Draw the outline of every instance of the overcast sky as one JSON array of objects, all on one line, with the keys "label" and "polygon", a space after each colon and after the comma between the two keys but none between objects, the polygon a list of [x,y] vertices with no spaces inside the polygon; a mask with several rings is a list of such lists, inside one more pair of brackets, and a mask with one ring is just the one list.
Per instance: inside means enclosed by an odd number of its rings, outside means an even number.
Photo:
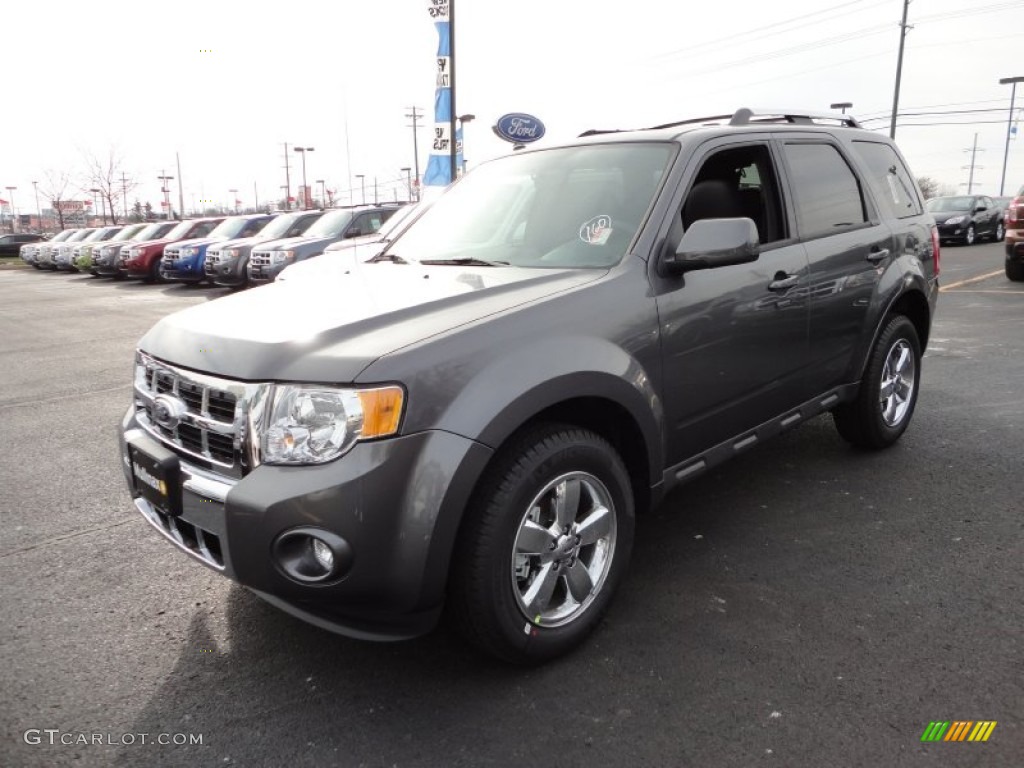
[{"label": "overcast sky", "polygon": [[[80,176],[85,155],[117,151],[141,186],[134,196],[160,210],[160,173],[176,176],[175,153],[180,152],[186,209],[203,200],[227,204],[235,187],[244,205],[280,196],[285,179],[282,142],[316,148],[307,157],[307,180],[324,179],[328,187],[361,195],[357,174],[365,174],[369,197],[375,175],[383,198],[390,200],[402,167],[413,165],[413,135],[405,115],[412,105],[428,114],[419,136],[421,174],[425,170],[431,132],[437,37],[424,0],[292,0],[288,2],[101,0],[94,2],[8,0],[3,8],[5,90],[0,152],[0,187],[16,186],[15,202],[20,212],[34,211],[31,182],[60,167]],[[813,0],[701,2],[556,0],[540,3],[456,0],[457,112],[477,115],[466,131],[466,156],[469,166],[509,150],[489,129],[499,115],[516,110],[535,114],[548,125],[547,143],[569,138],[588,128],[634,127],[758,106],[827,110],[831,102],[849,101],[866,126],[889,130],[902,0]],[[971,144],[978,133],[975,191],[998,194],[1011,89],[997,82],[1002,77],[1024,76],[1023,0],[915,0],[910,5],[900,111],[990,110],[903,118],[896,137],[914,172],[966,191]],[[1006,193],[1024,184],[1024,119],[1011,146]],[[290,152],[292,189],[301,181],[301,157]],[[1024,104],[1024,83],[1017,92],[1018,115]],[[909,126],[937,122],[963,122],[952,126]]]}]

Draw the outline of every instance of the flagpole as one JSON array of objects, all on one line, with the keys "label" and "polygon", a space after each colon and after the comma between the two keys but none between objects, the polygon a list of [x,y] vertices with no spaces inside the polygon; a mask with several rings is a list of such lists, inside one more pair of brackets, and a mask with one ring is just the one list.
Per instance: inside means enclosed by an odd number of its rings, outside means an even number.
[{"label": "flagpole", "polygon": [[450,83],[450,121],[449,125],[450,141],[450,181],[454,182],[457,178],[456,117],[457,113],[456,104],[456,54],[455,5],[455,0],[448,0],[449,4],[449,61]]}]

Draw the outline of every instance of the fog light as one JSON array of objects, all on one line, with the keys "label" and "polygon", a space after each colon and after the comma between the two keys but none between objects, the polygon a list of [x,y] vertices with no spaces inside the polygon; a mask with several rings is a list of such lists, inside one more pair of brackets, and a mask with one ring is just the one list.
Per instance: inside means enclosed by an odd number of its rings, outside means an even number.
[{"label": "fog light", "polygon": [[311,585],[333,583],[344,577],[350,569],[353,561],[352,548],[346,540],[329,531],[320,528],[304,526],[286,531],[277,537],[272,547],[274,563],[281,572],[294,581]]},{"label": "fog light", "polygon": [[334,558],[333,553],[328,545],[322,540],[316,537],[312,537],[313,551],[314,556],[318,564],[328,573],[332,571],[334,566]]}]

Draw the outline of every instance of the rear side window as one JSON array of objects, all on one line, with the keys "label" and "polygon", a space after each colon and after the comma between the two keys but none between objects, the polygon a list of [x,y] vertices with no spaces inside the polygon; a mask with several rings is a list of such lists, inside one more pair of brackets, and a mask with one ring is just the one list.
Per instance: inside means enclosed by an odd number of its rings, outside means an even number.
[{"label": "rear side window", "polygon": [[785,144],[784,150],[791,176],[799,228],[804,239],[838,233],[864,224],[867,220],[860,184],[855,174],[835,147],[825,143]]},{"label": "rear side window", "polygon": [[862,141],[853,141],[854,149],[864,162],[869,170],[870,180],[882,205],[897,218],[905,218],[921,214],[923,210],[911,176],[900,158],[891,146],[883,143]]}]

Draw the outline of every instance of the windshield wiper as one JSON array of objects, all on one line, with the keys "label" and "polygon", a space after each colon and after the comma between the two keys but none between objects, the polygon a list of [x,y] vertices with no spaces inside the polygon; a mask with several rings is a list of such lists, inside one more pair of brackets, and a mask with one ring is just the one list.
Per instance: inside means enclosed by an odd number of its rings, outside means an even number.
[{"label": "windshield wiper", "polygon": [[409,263],[403,258],[395,254],[385,252],[383,253],[379,253],[367,259],[364,263],[372,263],[389,261],[394,263],[403,264]]},{"label": "windshield wiper", "polygon": [[510,265],[508,261],[491,261],[474,258],[458,258],[456,259],[443,259],[423,260],[417,263],[425,265],[443,265],[466,266],[492,266],[490,267]]}]

